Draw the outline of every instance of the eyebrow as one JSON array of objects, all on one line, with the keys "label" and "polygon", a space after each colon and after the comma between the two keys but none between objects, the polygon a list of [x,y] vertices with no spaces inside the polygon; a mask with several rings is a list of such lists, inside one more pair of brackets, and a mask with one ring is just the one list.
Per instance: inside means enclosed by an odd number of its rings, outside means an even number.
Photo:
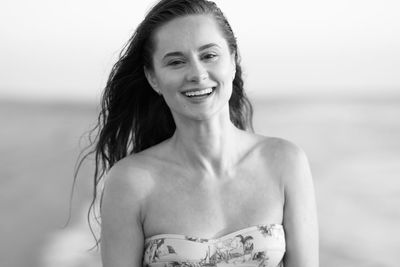
[{"label": "eyebrow", "polygon": [[[217,44],[213,43],[209,43],[199,47],[198,50],[199,51],[201,51],[209,48],[212,47],[216,46],[217,47],[221,47]],[[181,52],[170,52],[166,54],[165,54],[163,58],[164,59],[171,56],[180,56],[184,54]]]}]

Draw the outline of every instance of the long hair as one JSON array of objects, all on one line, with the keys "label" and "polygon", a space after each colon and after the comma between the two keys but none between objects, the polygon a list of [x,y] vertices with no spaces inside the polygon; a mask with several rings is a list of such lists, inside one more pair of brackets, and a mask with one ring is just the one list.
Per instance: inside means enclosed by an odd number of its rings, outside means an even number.
[{"label": "long hair", "polygon": [[[98,186],[104,175],[116,162],[130,154],[139,152],[157,144],[171,137],[176,128],[171,112],[164,99],[153,90],[145,77],[144,68],[152,70],[152,55],[154,51],[154,33],[161,26],[177,17],[202,14],[211,16],[215,19],[227,42],[231,53],[235,54],[236,71],[233,83],[233,88],[229,103],[230,120],[239,129],[253,131],[252,121],[253,111],[252,106],[245,94],[243,87],[242,73],[236,39],[230,25],[220,9],[213,2],[205,0],[161,0],[150,10],[121,52],[118,60],[113,67],[108,79],[101,101],[101,110],[98,116],[97,124],[89,133],[90,144],[80,155],[74,177],[74,182],[82,162],[90,155],[95,154],[94,184],[93,197],[88,214],[89,226],[91,211],[97,219],[94,207],[98,194]],[[100,242],[96,238],[96,245]]]}]

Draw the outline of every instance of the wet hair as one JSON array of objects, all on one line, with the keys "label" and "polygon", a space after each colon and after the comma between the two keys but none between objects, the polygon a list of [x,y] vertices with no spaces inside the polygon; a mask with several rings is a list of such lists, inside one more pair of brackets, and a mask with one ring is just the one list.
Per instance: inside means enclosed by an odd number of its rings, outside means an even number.
[{"label": "wet hair", "polygon": [[79,158],[74,178],[76,181],[77,173],[83,161],[90,155],[94,154],[95,158],[94,183],[93,199],[89,209],[88,217],[90,226],[90,214],[94,211],[94,217],[98,219],[94,207],[98,194],[98,186],[104,175],[116,162],[130,154],[139,152],[157,144],[171,137],[176,128],[171,112],[164,99],[153,90],[145,77],[144,68],[153,70],[152,58],[155,48],[154,36],[157,29],[166,23],[176,18],[191,15],[209,15],[214,18],[228,44],[231,54],[234,53],[236,68],[235,76],[233,82],[232,94],[229,100],[230,121],[239,129],[253,131],[252,121],[253,111],[252,106],[245,94],[243,87],[242,72],[236,38],[225,16],[215,3],[207,0],[162,0],[153,6],[136,30],[121,52],[119,59],[113,67],[108,79],[101,101],[101,109],[96,125],[90,132],[90,146],[82,152]]}]

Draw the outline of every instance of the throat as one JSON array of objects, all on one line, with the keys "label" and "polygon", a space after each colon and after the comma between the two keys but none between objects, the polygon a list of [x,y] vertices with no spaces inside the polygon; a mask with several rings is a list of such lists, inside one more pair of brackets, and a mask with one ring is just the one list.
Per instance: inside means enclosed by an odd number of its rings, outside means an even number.
[{"label": "throat", "polygon": [[230,135],[209,137],[200,136],[200,138],[189,139],[184,136],[180,136],[177,134],[172,137],[173,143],[173,150],[177,157],[181,166],[183,166],[192,172],[198,174],[205,179],[215,179],[231,177],[241,158],[241,150],[235,143],[233,134]]}]

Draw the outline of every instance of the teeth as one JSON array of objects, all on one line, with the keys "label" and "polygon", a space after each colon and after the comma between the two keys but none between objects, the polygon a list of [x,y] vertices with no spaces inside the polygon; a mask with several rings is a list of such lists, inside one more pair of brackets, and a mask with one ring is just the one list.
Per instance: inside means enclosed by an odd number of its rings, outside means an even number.
[{"label": "teeth", "polygon": [[193,96],[198,96],[207,94],[212,93],[212,88],[209,88],[205,89],[197,91],[186,92],[184,93],[185,95],[190,97]]}]

